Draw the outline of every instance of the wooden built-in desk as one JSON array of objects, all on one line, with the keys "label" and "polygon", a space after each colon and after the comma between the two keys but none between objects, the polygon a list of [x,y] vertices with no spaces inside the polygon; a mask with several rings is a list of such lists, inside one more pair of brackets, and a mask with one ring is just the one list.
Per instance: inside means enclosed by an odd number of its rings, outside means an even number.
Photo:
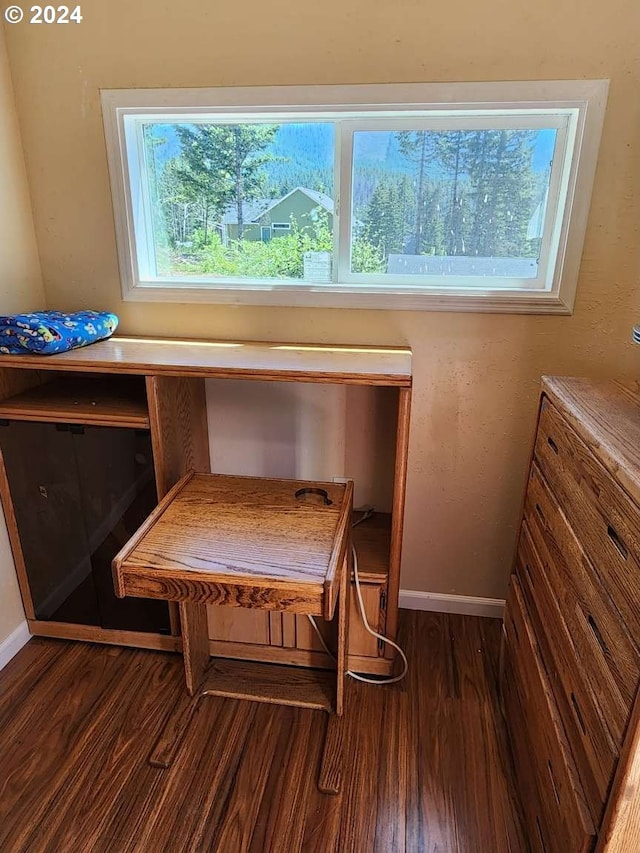
[{"label": "wooden built-in desk", "polygon": [[[0,355],[0,426],[27,433],[26,423],[51,425],[47,429],[69,429],[73,437],[86,427],[98,471],[101,442],[109,442],[110,430],[129,429],[143,440],[145,431],[150,438],[157,502],[162,499],[187,471],[211,472],[204,380],[213,378],[371,386],[396,389],[397,411],[392,509],[355,528],[354,539],[359,556],[365,603],[373,626],[393,639],[396,633],[411,390],[411,351],[405,348],[361,347],[115,337],[87,347],[54,356]],[[0,490],[25,609],[32,634],[178,651],[182,648],[177,607],[170,603],[170,633],[137,629],[135,622],[124,628],[43,617],[34,598],[19,528],[30,511],[47,514],[50,528],[55,528],[54,503],[49,499],[57,484],[42,482],[49,474],[31,471],[33,483],[11,484],[6,469],[26,471],[30,448],[24,446],[21,458],[0,463]],[[210,652],[218,657],[330,668],[331,664],[324,652],[301,640],[305,627],[294,614],[275,612],[268,615],[267,641],[257,642],[250,632],[243,634],[246,615],[239,612],[224,617],[231,620],[230,638],[210,638]],[[102,511],[113,530],[114,555],[129,536],[116,517],[126,503],[127,489],[115,494],[107,471],[99,499],[87,498],[82,469],[65,489],[71,489],[93,525],[88,535],[90,552],[104,529],[93,516]],[[356,625],[358,615],[352,602],[349,668],[364,672],[389,674],[393,656]],[[73,556],[73,569],[81,574],[90,557]],[[104,462],[113,461],[113,449],[103,450]]]}]

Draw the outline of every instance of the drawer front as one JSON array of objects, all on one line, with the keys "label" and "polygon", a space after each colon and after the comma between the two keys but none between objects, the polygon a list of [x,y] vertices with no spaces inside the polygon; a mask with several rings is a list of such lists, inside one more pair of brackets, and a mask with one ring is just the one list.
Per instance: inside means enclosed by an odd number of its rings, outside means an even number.
[{"label": "drawer front", "polygon": [[537,645],[517,578],[512,577],[505,617],[505,658],[503,680],[503,694],[510,736],[517,761],[518,778],[524,777],[524,789],[535,790],[534,809],[528,811],[530,839],[539,841],[539,849],[565,852],[590,850],[595,834],[594,825],[585,801],[585,796]]},{"label": "drawer front", "polygon": [[621,744],[638,683],[640,671],[640,655],[605,587],[590,562],[534,463],[531,471],[525,507],[525,519],[543,569],[572,638],[581,667],[587,673],[616,743]]},{"label": "drawer front", "polygon": [[634,503],[595,458],[586,445],[545,397],[542,407],[535,449],[535,457],[540,469],[560,504],[571,526],[625,622],[636,644],[640,646],[640,513]]},{"label": "drawer front", "polygon": [[532,621],[540,652],[582,783],[591,815],[596,822],[600,819],[618,754],[595,698],[584,676],[584,669],[579,661],[570,632],[562,619],[555,592],[549,584],[540,558],[534,547],[525,523],[518,550],[517,573]]},{"label": "drawer front", "polygon": [[[517,774],[518,793],[524,812],[526,836],[533,853],[549,853],[554,850],[552,830],[546,823],[534,775],[528,772],[521,772],[520,768],[529,769],[533,750],[529,740],[526,721],[528,717],[519,697],[515,684],[516,677],[509,654],[505,650],[502,686],[502,698],[505,716],[509,724],[509,737],[512,755]],[[506,635],[503,633],[503,642],[506,646]]]}]

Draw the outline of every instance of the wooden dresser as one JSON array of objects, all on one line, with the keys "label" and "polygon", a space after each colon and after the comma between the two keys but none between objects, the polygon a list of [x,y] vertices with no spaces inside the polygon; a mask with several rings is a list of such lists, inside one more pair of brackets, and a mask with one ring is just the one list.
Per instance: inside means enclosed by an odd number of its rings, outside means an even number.
[{"label": "wooden dresser", "polygon": [[573,853],[580,851],[640,851],[640,702],[636,696],[640,674],[640,384],[569,378],[544,378],[538,427],[530,471],[514,573],[511,578],[504,623],[501,671],[502,696],[530,844],[534,851]]}]

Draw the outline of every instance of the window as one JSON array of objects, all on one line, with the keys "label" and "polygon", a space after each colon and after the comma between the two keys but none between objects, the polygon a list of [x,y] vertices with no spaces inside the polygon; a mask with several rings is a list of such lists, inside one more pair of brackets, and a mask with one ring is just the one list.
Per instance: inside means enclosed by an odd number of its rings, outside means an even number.
[{"label": "window", "polygon": [[607,81],[558,81],[542,83],[451,84],[191,90],[109,90],[102,95],[123,293],[127,299],[423,309],[570,312],[573,303],[607,91]]}]

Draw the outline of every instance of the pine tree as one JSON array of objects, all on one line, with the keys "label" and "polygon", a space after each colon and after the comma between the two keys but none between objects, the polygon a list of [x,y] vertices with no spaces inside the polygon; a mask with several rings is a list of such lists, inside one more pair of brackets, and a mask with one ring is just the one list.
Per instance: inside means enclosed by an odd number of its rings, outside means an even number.
[{"label": "pine tree", "polygon": [[380,250],[385,258],[392,253],[403,253],[408,227],[410,227],[413,217],[413,195],[409,181],[403,180],[399,182],[386,178],[378,182],[364,215],[365,236],[372,245]]},{"label": "pine tree", "polygon": [[413,246],[415,254],[419,254],[423,242],[424,214],[429,185],[428,174],[429,162],[433,152],[431,142],[432,135],[427,131],[401,131],[397,135],[400,150],[407,159],[414,164],[415,172],[415,196],[416,200],[413,230]]},{"label": "pine tree", "polygon": [[537,181],[532,167],[534,132],[517,130],[502,130],[498,131],[480,131],[469,133],[469,144],[468,171],[471,190],[471,224],[468,253],[485,257],[523,257],[528,253],[527,226],[535,204],[537,189]]},{"label": "pine tree", "polygon": [[184,184],[194,197],[201,199],[206,205],[207,214],[203,226],[206,241],[210,211],[219,219],[229,203],[235,202],[238,220],[238,241],[243,239],[243,203],[258,196],[263,189],[264,181],[262,166],[272,158],[265,150],[273,140],[278,127],[273,125],[204,125],[178,126],[177,130],[181,143],[184,166],[181,176]]}]

